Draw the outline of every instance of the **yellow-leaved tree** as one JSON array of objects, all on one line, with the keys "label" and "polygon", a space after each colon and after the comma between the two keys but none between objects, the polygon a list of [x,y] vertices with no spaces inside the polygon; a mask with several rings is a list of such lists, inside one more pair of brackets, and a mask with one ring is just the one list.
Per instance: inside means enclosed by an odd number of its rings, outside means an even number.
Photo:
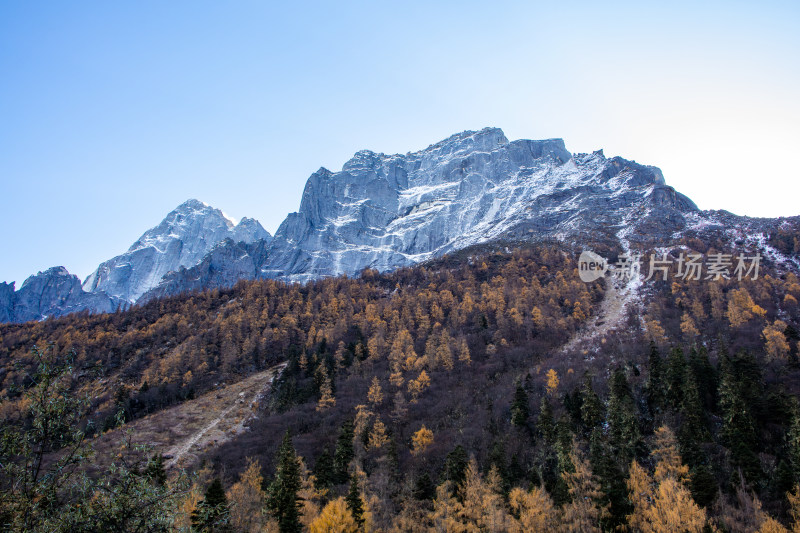
[{"label": "yellow-leaved tree", "polygon": [[434,441],[434,436],[432,431],[428,429],[423,425],[412,437],[412,455],[418,455],[424,452]]},{"label": "yellow-leaved tree", "polygon": [[627,482],[634,511],[628,517],[630,527],[636,531],[646,531],[656,533],[667,533],[677,531],[701,533],[707,522],[706,512],[695,503],[689,491],[683,483],[688,481],[688,467],[682,464],[674,434],[668,427],[664,426],[656,431],[654,447],[650,455],[656,462],[655,474],[651,476],[637,461],[633,461]]},{"label": "yellow-leaved tree", "polygon": [[557,373],[554,369],[550,369],[547,373],[546,377],[547,381],[546,386],[547,394],[552,397],[556,395],[560,381]]},{"label": "yellow-leaved tree", "polygon": [[380,405],[383,401],[383,394],[379,379],[376,375],[372,380],[370,388],[368,392],[368,401],[375,406]]},{"label": "yellow-leaved tree", "polygon": [[507,532],[515,529],[515,522],[506,509],[501,494],[500,477],[495,466],[492,467],[485,481],[481,475],[474,457],[469,461],[463,486],[461,490],[462,504],[457,511],[459,520],[464,527],[463,531]]},{"label": "yellow-leaved tree", "polygon": [[262,487],[263,478],[261,474],[261,466],[257,460],[247,458],[247,468],[241,473],[238,481],[228,490],[227,497],[230,504],[230,523],[236,531],[247,533],[261,533],[269,519],[264,514],[264,502],[266,495]]},{"label": "yellow-leaved tree", "polygon": [[325,506],[320,514],[309,526],[310,533],[357,533],[359,529],[358,525],[342,496],[331,501]]},{"label": "yellow-leaved tree", "polygon": [[568,487],[570,496],[572,501],[564,505],[561,529],[564,533],[580,532],[585,533],[600,533],[599,522],[602,512],[606,511],[599,504],[603,496],[599,483],[593,476],[589,462],[579,448],[577,442],[573,440],[572,450],[570,454],[570,459],[574,467],[574,472],[563,472],[562,476]]},{"label": "yellow-leaved tree", "polygon": [[765,340],[765,349],[768,359],[773,360],[782,360],[787,358],[790,349],[790,346],[784,333],[787,328],[787,323],[777,319],[774,323],[765,327],[762,334]]},{"label": "yellow-leaved tree", "polygon": [[389,439],[385,425],[380,418],[377,418],[373,424],[368,440],[368,447],[371,449],[377,449],[389,443]]},{"label": "yellow-leaved tree", "polygon": [[526,491],[516,486],[509,494],[509,503],[512,509],[519,517],[519,526],[523,532],[549,532],[558,530],[559,514],[551,498],[543,487],[533,487],[530,491]]}]

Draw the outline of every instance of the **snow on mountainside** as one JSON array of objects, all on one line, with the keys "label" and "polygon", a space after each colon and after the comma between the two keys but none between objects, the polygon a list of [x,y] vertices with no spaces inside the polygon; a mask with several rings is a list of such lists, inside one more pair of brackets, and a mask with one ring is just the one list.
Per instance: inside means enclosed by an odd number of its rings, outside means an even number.
[{"label": "snow on mountainside", "polygon": [[113,297],[129,302],[134,302],[144,293],[157,286],[165,275],[182,267],[192,266],[198,263],[219,243],[229,238],[235,241],[248,243],[271,238],[256,220],[244,218],[237,226],[219,210],[197,200],[189,200],[170,212],[160,224],[144,233],[130,248],[126,253],[104,262],[83,283],[84,290],[88,292],[102,291]]},{"label": "snow on mountainside", "polygon": [[692,201],[667,186],[659,169],[618,158],[607,159],[602,153],[571,155],[561,139],[508,141],[500,129],[488,128],[480,131],[460,133],[418,152],[392,156],[361,150],[336,173],[321,168],[307,181],[299,212],[290,214],[275,234],[262,275],[300,281],[328,275],[354,274],[366,267],[386,270],[408,265],[475,244],[502,238],[576,238],[591,232],[618,231],[632,223],[632,235],[679,229],[684,223],[683,214],[698,210]]},{"label": "snow on mountainside", "polygon": [[[769,252],[765,237],[790,220],[792,228],[800,228],[800,219],[754,219],[723,212],[700,211],[690,199],[667,186],[660,169],[618,157],[606,158],[601,150],[588,154],[570,154],[561,139],[509,141],[500,129],[490,128],[463,132],[416,152],[390,155],[360,150],[337,173],[321,168],[308,178],[298,212],[288,214],[273,239],[255,219],[243,218],[237,226],[220,211],[194,199],[181,204],[158,225],[144,233],[127,252],[105,262],[80,285],[64,270],[52,269],[33,277],[16,293],[12,284],[0,284],[0,321],[32,320],[82,309],[101,311],[192,290],[229,286],[241,279],[266,277],[300,282],[332,275],[357,275],[365,266],[383,271],[417,263],[477,244],[500,241],[560,241],[581,246],[597,244],[609,250],[644,250],[669,246],[685,237],[734,243],[749,243],[764,253]],[[796,259],[766,254],[792,270],[800,265]]]}]

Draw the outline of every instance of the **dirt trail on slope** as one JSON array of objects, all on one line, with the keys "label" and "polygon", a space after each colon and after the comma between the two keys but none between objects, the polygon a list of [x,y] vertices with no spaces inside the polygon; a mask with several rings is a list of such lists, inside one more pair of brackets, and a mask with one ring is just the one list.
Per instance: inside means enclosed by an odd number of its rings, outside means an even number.
[{"label": "dirt trail on slope", "polygon": [[99,450],[119,443],[124,433],[129,432],[133,443],[151,446],[154,452],[164,455],[166,468],[186,467],[194,463],[203,452],[230,440],[246,430],[245,425],[256,416],[261,399],[266,395],[273,381],[284,367],[284,363],[265,371],[254,374],[238,382],[224,386],[176,406],[157,412],[125,425],[121,428],[107,433],[95,440],[95,447]]},{"label": "dirt trail on slope", "polygon": [[609,275],[605,278],[606,288],[603,299],[596,315],[590,318],[578,332],[564,345],[559,350],[560,354],[580,352],[586,355],[597,351],[604,338],[614,331],[622,327],[626,318],[627,312],[637,293],[638,285],[619,281]]}]

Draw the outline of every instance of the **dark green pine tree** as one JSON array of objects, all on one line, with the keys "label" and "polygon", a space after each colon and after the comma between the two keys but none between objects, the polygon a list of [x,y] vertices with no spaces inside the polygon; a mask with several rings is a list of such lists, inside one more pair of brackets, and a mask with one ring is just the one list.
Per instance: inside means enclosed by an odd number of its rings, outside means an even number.
[{"label": "dark green pine tree", "polygon": [[552,443],[555,438],[555,424],[552,407],[547,397],[543,396],[541,402],[538,424],[538,428],[541,435],[547,443]]},{"label": "dark green pine tree", "polygon": [[148,462],[145,472],[146,477],[150,479],[157,485],[161,487],[165,487],[167,476],[164,465],[164,457],[160,454],[154,454]]},{"label": "dark green pine tree", "polygon": [[[724,355],[720,362],[720,377],[719,400],[722,417],[721,437],[724,445],[728,447],[731,453],[731,462],[734,469],[741,469],[747,483],[756,483],[760,480],[761,472],[760,462],[757,455],[758,437],[756,425],[748,400],[747,390],[751,388],[750,384],[743,383],[744,379],[751,379],[743,377],[737,368],[737,361]],[[731,481],[734,486],[738,483],[734,472],[734,477]]]},{"label": "dark green pine tree", "polygon": [[351,512],[359,528],[361,528],[365,522],[364,517],[364,509],[356,473],[351,474],[349,489],[345,499],[348,508]]},{"label": "dark green pine tree", "polygon": [[442,481],[450,481],[452,485],[453,494],[459,493],[458,489],[462,486],[465,480],[466,471],[468,464],[468,456],[463,446],[457,445],[447,456],[445,462],[444,469],[442,473]]},{"label": "dark green pine tree", "polygon": [[666,373],[663,360],[656,345],[651,342],[648,364],[648,378],[646,387],[648,406],[652,415],[655,417],[662,412],[665,406],[666,396],[665,384],[666,380]]},{"label": "dark green pine tree", "polygon": [[699,349],[692,349],[690,353],[689,364],[690,371],[694,374],[705,412],[715,412],[717,408],[718,398],[717,399],[718,381],[716,370],[710,362],[707,349],[702,345]]},{"label": "dark green pine tree", "polygon": [[635,456],[640,444],[640,432],[636,406],[628,381],[623,370],[618,367],[613,373],[609,387],[610,391],[608,406],[608,439],[611,449],[615,451],[618,465],[622,468],[627,468]]},{"label": "dark green pine tree", "polygon": [[324,488],[330,488],[334,483],[334,466],[333,457],[327,448],[325,447],[318,457],[314,466],[315,483],[315,487],[319,489]]},{"label": "dark green pine tree", "polygon": [[580,388],[576,387],[571,393],[569,392],[564,395],[563,403],[566,410],[570,417],[574,428],[579,429],[581,426],[581,414],[583,402],[583,396]]},{"label": "dark green pine tree", "polygon": [[696,467],[704,463],[705,457],[700,447],[700,443],[707,441],[710,437],[708,429],[698,386],[693,372],[687,373],[683,397],[680,408],[681,424],[678,433],[678,439],[681,455],[685,463],[692,467]]},{"label": "dark green pine tree", "polygon": [[583,401],[581,407],[581,418],[584,429],[584,432],[587,437],[592,434],[595,429],[600,427],[603,422],[604,412],[604,407],[602,402],[594,390],[592,384],[592,378],[587,374],[584,378],[584,383],[582,389],[582,393]]},{"label": "dark green pine tree", "polygon": [[593,430],[589,439],[590,447],[588,452],[593,474],[599,479],[604,497],[603,503],[609,504],[609,513],[602,518],[602,526],[604,531],[614,531],[626,523],[626,516],[632,512],[632,508],[628,499],[628,490],[626,482],[626,477],[621,466],[616,459],[616,453],[604,435],[601,427],[597,426]]},{"label": "dark green pine tree", "polygon": [[696,503],[703,507],[709,507],[715,500],[719,491],[719,487],[711,469],[705,463],[699,466],[690,470],[691,479],[689,488]]},{"label": "dark green pine tree", "polygon": [[225,491],[219,478],[215,478],[207,489],[204,495],[204,499],[198,504],[196,509],[191,513],[192,531],[206,533],[221,533],[230,531],[230,527],[228,523],[229,513]]},{"label": "dark green pine tree", "polygon": [[334,469],[334,480],[336,484],[340,484],[347,483],[349,476],[348,470],[349,465],[355,454],[353,445],[354,433],[354,426],[352,420],[347,420],[341,427],[334,454],[334,459],[333,463]]},{"label": "dark green pine tree", "polygon": [[401,483],[401,478],[399,462],[399,454],[397,444],[394,436],[390,436],[387,454],[387,463],[390,479],[394,488],[399,487]]},{"label": "dark green pine tree", "polygon": [[530,412],[528,400],[528,395],[520,381],[517,381],[514,397],[511,406],[511,423],[518,427],[526,427]]},{"label": "dark green pine tree", "polygon": [[788,460],[787,467],[794,484],[800,482],[800,408],[796,399],[792,397],[791,408],[791,415],[789,427],[786,433],[786,453]]},{"label": "dark green pine tree", "polygon": [[424,472],[416,478],[412,492],[413,497],[418,500],[431,500],[435,497],[436,487],[430,476],[427,472]]},{"label": "dark green pine tree", "polygon": [[678,409],[682,400],[683,394],[683,387],[686,374],[687,363],[681,348],[677,347],[672,349],[667,361],[666,376],[667,388],[666,393],[668,402],[673,409]]},{"label": "dark green pine tree", "polygon": [[267,497],[267,506],[277,520],[280,533],[300,533],[302,528],[299,518],[299,501],[298,492],[301,486],[299,462],[287,429],[277,455],[277,467],[275,477],[268,490]]}]

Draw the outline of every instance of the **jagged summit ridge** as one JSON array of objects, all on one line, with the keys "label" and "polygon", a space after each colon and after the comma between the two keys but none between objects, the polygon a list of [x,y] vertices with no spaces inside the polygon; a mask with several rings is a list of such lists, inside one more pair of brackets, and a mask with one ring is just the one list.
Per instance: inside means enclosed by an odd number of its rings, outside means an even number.
[{"label": "jagged summit ridge", "polygon": [[[241,279],[266,277],[301,282],[329,275],[357,275],[365,266],[385,271],[423,261],[473,245],[496,241],[521,241],[560,240],[575,244],[598,242],[627,249],[661,246],[694,227],[719,227],[720,216],[698,210],[694,202],[668,186],[660,169],[618,157],[606,157],[602,150],[586,154],[570,154],[561,138],[510,141],[498,127],[458,133],[425,148],[397,155],[365,150],[358,151],[336,172],[321,167],[307,179],[298,211],[287,215],[273,239],[256,220],[245,217],[237,224],[219,210],[197,200],[187,200],[145,233],[124,253],[101,264],[76,292],[74,276],[58,269],[41,273],[15,293],[13,285],[0,284],[0,320],[28,320],[80,309],[100,311],[192,290],[229,286]],[[736,216],[734,224],[743,232],[765,231],[769,221],[752,224]],[[37,292],[27,287],[58,287]]]},{"label": "jagged summit ridge", "polygon": [[134,302],[143,294],[158,285],[166,274],[177,269],[197,264],[219,243],[228,238],[249,243],[262,239],[270,239],[269,235],[258,222],[252,219],[244,219],[237,225],[222,212],[198,200],[190,199],[172,211],[156,226],[147,231],[123,254],[104,262],[83,282],[83,289],[88,292],[101,291],[126,302]]},{"label": "jagged summit ridge", "polygon": [[354,274],[366,266],[387,270],[421,261],[466,246],[499,238],[525,226],[530,236],[561,235],[581,232],[581,226],[591,218],[600,218],[621,227],[631,207],[641,205],[673,209],[677,214],[698,209],[689,199],[667,187],[659,169],[618,158],[608,159],[601,153],[571,155],[561,139],[509,141],[498,127],[459,133],[419,151],[392,155],[363,150],[356,153],[337,173],[321,168],[308,179],[298,212],[290,214],[278,230],[270,248],[270,258],[263,271],[264,275],[301,281],[327,275]]}]

